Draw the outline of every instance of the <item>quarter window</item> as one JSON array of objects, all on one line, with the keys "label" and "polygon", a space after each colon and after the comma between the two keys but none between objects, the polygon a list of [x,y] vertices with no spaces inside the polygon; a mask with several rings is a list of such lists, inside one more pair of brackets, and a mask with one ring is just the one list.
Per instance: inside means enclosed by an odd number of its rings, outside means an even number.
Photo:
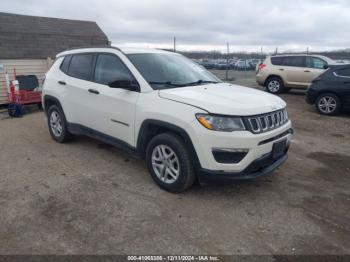
[{"label": "quarter window", "polygon": [[283,57],[271,57],[271,63],[274,65],[283,65],[282,62]]},{"label": "quarter window", "polygon": [[319,58],[311,57],[306,57],[306,66],[310,68],[320,69],[324,69],[327,64],[325,61]]},{"label": "quarter window", "polygon": [[132,80],[133,78],[130,72],[129,71],[120,59],[114,55],[104,54],[99,54],[96,63],[94,78],[95,82],[102,84],[107,85],[112,82],[119,79],[128,79]]},{"label": "quarter window", "polygon": [[68,74],[73,77],[85,80],[90,80],[91,76],[91,71],[94,54],[78,54],[72,56],[68,71]]},{"label": "quarter window", "polygon": [[65,56],[63,61],[60,67],[61,70],[65,73],[69,72],[68,71],[69,64],[71,59],[71,55],[67,55],[69,56]]}]

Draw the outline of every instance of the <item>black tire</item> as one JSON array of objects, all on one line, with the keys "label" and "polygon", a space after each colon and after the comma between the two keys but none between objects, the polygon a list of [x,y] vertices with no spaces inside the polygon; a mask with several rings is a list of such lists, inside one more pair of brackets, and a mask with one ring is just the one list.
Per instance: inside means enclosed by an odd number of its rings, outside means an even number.
[{"label": "black tire", "polygon": [[[341,102],[338,96],[334,94],[330,93],[326,93],[322,94],[317,97],[315,105],[316,105],[316,108],[320,114],[332,116],[336,115],[340,112],[341,108],[342,107]],[[326,103],[328,100],[328,104]]]},{"label": "black tire", "polygon": [[267,92],[274,94],[279,94],[285,92],[285,88],[284,83],[280,77],[271,77],[266,81],[265,85]]},{"label": "black tire", "polygon": [[[164,133],[155,136],[151,140],[147,145],[146,154],[146,163],[149,171],[153,179],[157,184],[161,188],[167,191],[175,193],[179,193],[184,191],[194,184],[195,178],[195,174],[192,159],[182,139],[178,136],[174,134],[170,133]],[[152,158],[154,153],[156,154],[157,148],[161,147],[164,146],[172,150],[177,158],[178,166],[179,173],[176,180],[171,183],[167,183],[160,178],[156,173],[157,172],[153,166],[154,159]]]},{"label": "black tire", "polygon": [[[57,106],[55,105],[51,105],[53,106],[50,106],[47,112],[47,116],[48,126],[50,134],[55,141],[59,143],[63,143],[67,142],[71,140],[73,136],[67,129],[67,124],[65,116],[61,109]],[[57,114],[58,117],[59,115],[61,126],[61,132],[56,132],[52,126],[50,120],[53,114]]]}]

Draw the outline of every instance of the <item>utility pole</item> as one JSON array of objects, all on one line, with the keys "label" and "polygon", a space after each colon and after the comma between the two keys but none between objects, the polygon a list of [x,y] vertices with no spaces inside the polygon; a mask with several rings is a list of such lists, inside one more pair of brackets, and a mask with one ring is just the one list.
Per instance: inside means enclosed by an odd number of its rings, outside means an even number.
[{"label": "utility pole", "polygon": [[226,64],[226,74],[225,78],[227,82],[228,81],[228,77],[229,63],[229,51],[230,53],[229,47],[229,43],[227,43],[227,49]]},{"label": "utility pole", "polygon": [[307,47],[307,54],[309,54],[309,47]]},{"label": "utility pole", "polygon": [[174,37],[173,42],[173,51],[176,52],[176,37]]},{"label": "utility pole", "polygon": [[260,52],[262,57],[263,54],[263,47],[261,47],[261,48]]}]

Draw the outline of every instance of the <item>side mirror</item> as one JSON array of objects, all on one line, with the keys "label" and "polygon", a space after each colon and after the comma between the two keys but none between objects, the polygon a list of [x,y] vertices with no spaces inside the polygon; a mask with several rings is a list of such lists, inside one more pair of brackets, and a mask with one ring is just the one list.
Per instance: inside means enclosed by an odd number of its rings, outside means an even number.
[{"label": "side mirror", "polygon": [[330,66],[326,64],[323,66],[324,69],[328,69],[329,67]]},{"label": "side mirror", "polygon": [[136,91],[139,89],[139,85],[138,84],[135,80],[131,80],[126,78],[124,79],[118,79],[114,80],[109,83],[108,84],[109,87],[113,88],[117,88],[124,89],[132,91]]}]

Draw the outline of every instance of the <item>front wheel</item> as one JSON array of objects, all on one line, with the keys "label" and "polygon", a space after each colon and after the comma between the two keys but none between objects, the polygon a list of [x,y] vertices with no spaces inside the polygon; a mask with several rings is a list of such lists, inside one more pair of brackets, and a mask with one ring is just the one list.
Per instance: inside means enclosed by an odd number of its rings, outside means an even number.
[{"label": "front wheel", "polygon": [[167,191],[174,192],[183,192],[194,183],[195,177],[192,159],[182,139],[176,135],[169,133],[163,133],[165,134],[160,134],[154,137],[149,143],[146,150],[146,161],[148,169],[153,179],[158,185],[161,188]]},{"label": "front wheel", "polygon": [[277,77],[272,77],[268,79],[266,83],[266,90],[270,93],[274,94],[278,94],[284,92],[285,90],[284,84],[281,78]]},{"label": "front wheel", "polygon": [[316,107],[319,112],[320,113],[326,115],[334,115],[338,114],[341,108],[341,103],[339,97],[333,94],[327,93],[325,94],[321,94],[316,100]]}]

